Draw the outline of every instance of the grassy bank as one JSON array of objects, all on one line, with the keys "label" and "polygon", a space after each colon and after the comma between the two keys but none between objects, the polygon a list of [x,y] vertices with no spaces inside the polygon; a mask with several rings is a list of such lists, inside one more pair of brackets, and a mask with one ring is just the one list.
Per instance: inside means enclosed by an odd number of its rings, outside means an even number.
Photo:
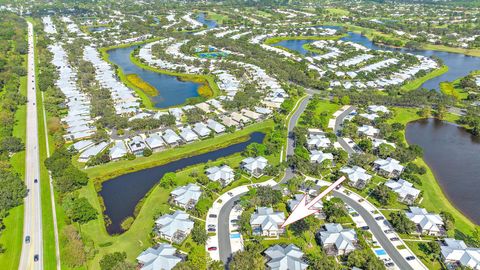
[{"label": "grassy bank", "polygon": [[136,87],[143,91],[146,94],[150,96],[154,96],[158,95],[158,93],[157,89],[146,82],[142,79],[136,74],[128,74],[124,77],[126,77],[127,81],[134,85]]},{"label": "grassy bank", "polygon": [[401,90],[406,91],[410,91],[418,89],[422,84],[431,79],[439,76],[447,72],[449,68],[445,64],[438,69],[436,69],[432,71],[424,76],[415,79],[411,81],[410,81],[401,87]]},{"label": "grassy bank", "polygon": [[[451,213],[455,219],[455,229],[465,234],[471,234],[471,231],[475,228],[475,224],[465,216],[462,212],[455,208],[449,200],[436,180],[433,173],[423,159],[419,158],[415,161],[416,164],[424,166],[428,169],[426,175],[420,175],[421,181],[422,182],[421,189],[423,192],[423,199],[421,205],[423,207],[430,211],[438,212],[445,211]],[[408,108],[394,108],[395,113],[395,117],[388,122],[391,123],[398,122],[406,125],[411,122],[422,118],[417,113],[418,109]],[[448,120],[458,118],[457,116],[448,117]]]},{"label": "grassy bank", "polygon": [[275,37],[269,38],[264,41],[264,43],[269,45],[277,43],[281,41],[288,40],[337,40],[346,36],[347,35],[335,35],[333,36],[289,36]]}]

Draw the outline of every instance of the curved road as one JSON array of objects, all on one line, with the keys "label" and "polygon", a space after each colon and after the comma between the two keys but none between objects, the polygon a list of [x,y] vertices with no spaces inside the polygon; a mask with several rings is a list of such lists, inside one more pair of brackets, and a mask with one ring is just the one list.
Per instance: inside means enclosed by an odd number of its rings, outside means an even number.
[{"label": "curved road", "polygon": [[[28,190],[28,194],[24,201],[24,225],[23,232],[24,240],[28,235],[30,238],[30,244],[23,241],[20,261],[19,266],[19,270],[30,269],[43,270],[43,242],[42,219],[40,180],[39,154],[37,109],[35,105],[36,99],[35,66],[34,60],[33,31],[33,25],[28,21],[28,45],[27,98],[27,122],[25,178],[25,183]],[[34,261],[34,255],[38,255],[38,261]],[[36,178],[39,183],[34,183]]]}]

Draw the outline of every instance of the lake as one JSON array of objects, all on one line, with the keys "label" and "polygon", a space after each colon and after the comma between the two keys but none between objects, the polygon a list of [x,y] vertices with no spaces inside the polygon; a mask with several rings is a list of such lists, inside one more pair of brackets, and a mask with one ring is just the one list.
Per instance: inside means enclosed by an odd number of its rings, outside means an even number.
[{"label": "lake", "polygon": [[480,224],[480,138],[474,136],[469,133],[463,128],[450,123],[441,121],[436,119],[423,119],[407,124],[406,137],[409,144],[416,144],[422,147],[424,151],[424,159],[433,172],[438,182],[453,205],[477,224]]},{"label": "lake", "polygon": [[[401,52],[406,53],[411,53],[430,57],[435,56],[443,60],[444,64],[448,66],[449,70],[443,74],[427,81],[421,86],[425,88],[439,90],[439,83],[445,81],[452,81],[458,78],[466,76],[472,71],[480,69],[480,58],[476,57],[468,56],[461,54],[445,52],[426,50],[411,50],[403,48],[396,48],[376,45],[366,37],[358,33],[348,32],[346,37],[340,39],[344,41],[349,41],[361,44],[366,47],[375,50],[384,50]],[[308,51],[303,48],[303,44],[311,43],[316,40],[286,40],[272,45],[277,46],[282,46],[291,50],[293,50],[305,55]],[[320,27],[337,29],[341,29],[341,27],[331,26],[318,26]]]},{"label": "lake", "polygon": [[97,27],[91,27],[87,29],[91,32],[102,32],[106,30],[108,28],[103,26],[99,26]]},{"label": "lake", "polygon": [[123,220],[128,217],[133,215],[135,207],[138,203],[154,185],[158,183],[165,173],[178,171],[190,166],[211,161],[234,154],[241,152],[251,143],[262,143],[265,136],[265,133],[253,132],[247,141],[235,144],[203,154],[185,158],[159,166],[123,175],[112,179],[102,183],[102,190],[99,192],[103,199],[105,207],[104,215],[108,216],[112,223],[106,228],[110,234],[114,234],[123,232],[120,225]]},{"label": "lake", "polygon": [[178,77],[164,74],[144,69],[139,67],[130,60],[130,53],[140,45],[135,45],[130,47],[113,49],[108,51],[109,59],[110,61],[121,68],[124,74],[137,74],[140,78],[154,87],[158,90],[158,95],[149,97],[156,108],[165,108],[182,104],[189,98],[195,97],[199,97],[198,90],[200,84],[186,81],[181,81]]},{"label": "lake", "polygon": [[199,13],[196,18],[196,20],[207,26],[208,29],[217,27],[217,22],[214,20],[212,20],[206,19],[206,14],[204,13]]}]

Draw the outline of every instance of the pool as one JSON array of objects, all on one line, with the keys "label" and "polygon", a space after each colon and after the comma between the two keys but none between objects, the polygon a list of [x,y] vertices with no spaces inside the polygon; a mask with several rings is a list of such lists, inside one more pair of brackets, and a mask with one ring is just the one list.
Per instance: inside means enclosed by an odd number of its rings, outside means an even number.
[{"label": "pool", "polygon": [[224,57],[228,55],[228,53],[224,52],[206,52],[204,53],[200,53],[197,55],[201,58],[213,58]]},{"label": "pool", "polygon": [[377,249],[375,250],[374,251],[377,256],[387,255],[386,254],[386,253],[384,249]]},{"label": "pool", "polygon": [[232,233],[230,236],[230,238],[235,239],[239,239],[240,238],[240,234],[238,233]]}]

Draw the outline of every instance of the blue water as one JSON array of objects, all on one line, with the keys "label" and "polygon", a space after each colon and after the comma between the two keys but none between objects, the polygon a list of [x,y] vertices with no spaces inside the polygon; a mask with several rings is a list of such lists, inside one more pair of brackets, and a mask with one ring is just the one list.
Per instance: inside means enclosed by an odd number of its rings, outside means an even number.
[{"label": "blue water", "polygon": [[230,238],[235,239],[239,239],[240,238],[240,234],[238,233],[233,233],[235,234],[232,234],[231,233]]},{"label": "blue water", "polygon": [[101,32],[107,29],[107,27],[100,26],[98,27],[90,27],[89,30],[91,32]]},{"label": "blue water", "polygon": [[375,250],[374,250],[377,255],[379,256],[383,255],[387,255],[386,254],[385,250],[381,249],[377,249]]},{"label": "blue water", "polygon": [[165,108],[182,104],[189,98],[199,96],[198,91],[200,84],[192,82],[187,82],[179,80],[178,77],[159,73],[143,69],[131,62],[130,55],[133,50],[139,46],[137,45],[129,47],[113,49],[108,51],[110,61],[121,68],[124,74],[136,74],[145,81],[157,89],[159,94],[155,96],[150,97],[155,107],[160,108]]},{"label": "blue water", "polygon": [[206,16],[206,14],[205,13],[201,13],[197,16],[196,20],[207,26],[208,29],[217,27],[218,24],[217,23],[215,20],[209,20],[205,18]]},{"label": "blue water", "polygon": [[[448,66],[449,70],[445,73],[439,76],[425,82],[421,87],[432,89],[439,90],[439,83],[445,81],[453,81],[458,78],[463,77],[475,70],[480,70],[480,58],[478,57],[468,56],[461,54],[427,50],[412,50],[401,48],[396,48],[376,45],[372,41],[358,33],[348,32],[348,35],[340,40],[349,41],[361,44],[366,47],[375,50],[385,50],[406,53],[412,53],[417,55],[421,55],[429,57],[435,56],[443,60],[444,64]],[[298,52],[305,55],[307,51],[303,48],[303,44],[314,42],[314,40],[287,40],[274,44],[274,47],[278,45]],[[318,26],[320,27],[336,29],[341,29],[337,26]]]},{"label": "blue water", "polygon": [[222,52],[209,52],[207,53],[200,53],[197,55],[201,58],[213,58],[224,57],[228,55],[228,53]]}]

